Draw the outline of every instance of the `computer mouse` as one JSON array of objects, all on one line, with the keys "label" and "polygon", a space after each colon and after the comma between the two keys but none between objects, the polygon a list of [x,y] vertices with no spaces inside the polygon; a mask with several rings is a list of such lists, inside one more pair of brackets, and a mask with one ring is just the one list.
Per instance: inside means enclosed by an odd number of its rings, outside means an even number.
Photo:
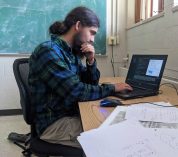
[{"label": "computer mouse", "polygon": [[123,105],[120,101],[116,99],[106,98],[104,99],[100,102],[100,106],[103,107],[115,107],[119,105]]}]

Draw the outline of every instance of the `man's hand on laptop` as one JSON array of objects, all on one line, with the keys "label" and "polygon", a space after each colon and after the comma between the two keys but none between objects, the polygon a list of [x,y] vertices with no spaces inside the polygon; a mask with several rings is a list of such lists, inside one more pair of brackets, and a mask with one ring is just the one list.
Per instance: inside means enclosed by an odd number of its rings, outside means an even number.
[{"label": "man's hand on laptop", "polygon": [[117,83],[113,85],[115,85],[115,92],[121,92],[126,90],[131,91],[134,89],[128,84],[124,83]]}]

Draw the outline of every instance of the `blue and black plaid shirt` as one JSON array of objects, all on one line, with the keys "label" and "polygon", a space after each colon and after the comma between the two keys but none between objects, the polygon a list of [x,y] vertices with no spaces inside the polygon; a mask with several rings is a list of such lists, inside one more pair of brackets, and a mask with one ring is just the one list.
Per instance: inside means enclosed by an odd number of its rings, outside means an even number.
[{"label": "blue and black plaid shirt", "polygon": [[77,102],[82,101],[94,100],[102,98],[114,94],[114,86],[108,84],[98,85],[100,74],[96,66],[96,60],[93,65],[86,64],[86,67],[82,65],[80,58],[74,55],[69,45],[59,37],[55,36],[52,36],[51,40],[43,43],[36,47],[30,58],[30,62],[29,83],[31,87],[32,103],[35,109],[36,115],[35,121],[38,135],[39,135],[51,124],[58,119],[65,116],[72,116],[79,115],[78,105]]}]

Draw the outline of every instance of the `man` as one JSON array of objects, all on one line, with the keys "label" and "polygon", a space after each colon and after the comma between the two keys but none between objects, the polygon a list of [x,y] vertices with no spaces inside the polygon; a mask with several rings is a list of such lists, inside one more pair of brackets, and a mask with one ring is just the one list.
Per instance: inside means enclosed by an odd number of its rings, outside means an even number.
[{"label": "man", "polygon": [[[79,116],[78,101],[84,101],[95,100],[112,95],[117,92],[127,89],[132,90],[130,86],[124,83],[118,84],[108,84],[98,85],[100,73],[96,66],[96,61],[94,57],[95,53],[95,50],[93,45],[95,36],[99,27],[99,21],[94,12],[87,8],[83,7],[77,7],[68,14],[63,22],[56,22],[50,27],[49,31],[52,36],[51,40],[43,43],[36,47],[30,58],[30,64],[29,83],[31,87],[32,97],[32,103],[35,109],[36,115],[36,130],[40,139],[53,143],[58,143],[75,147],[81,147],[75,138],[82,132],[81,122]],[[86,67],[81,64],[81,59],[86,56]]]}]

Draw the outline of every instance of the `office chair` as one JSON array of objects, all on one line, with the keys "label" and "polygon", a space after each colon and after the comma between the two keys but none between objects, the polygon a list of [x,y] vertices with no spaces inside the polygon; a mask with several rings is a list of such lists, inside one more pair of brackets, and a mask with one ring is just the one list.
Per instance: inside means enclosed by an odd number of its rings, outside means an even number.
[{"label": "office chair", "polygon": [[14,61],[13,68],[14,73],[17,84],[19,89],[20,97],[20,103],[22,108],[23,116],[24,119],[27,124],[30,125],[30,134],[31,134],[28,144],[29,142],[29,148],[24,150],[23,152],[24,156],[30,157],[32,153],[40,157],[56,156],[71,157],[82,157],[83,155],[83,151],[82,149],[69,146],[67,146],[60,144],[55,144],[49,143],[38,138],[35,130],[34,113],[31,103],[30,88],[28,84],[29,63],[29,58],[20,58],[22,59],[17,59]]}]

